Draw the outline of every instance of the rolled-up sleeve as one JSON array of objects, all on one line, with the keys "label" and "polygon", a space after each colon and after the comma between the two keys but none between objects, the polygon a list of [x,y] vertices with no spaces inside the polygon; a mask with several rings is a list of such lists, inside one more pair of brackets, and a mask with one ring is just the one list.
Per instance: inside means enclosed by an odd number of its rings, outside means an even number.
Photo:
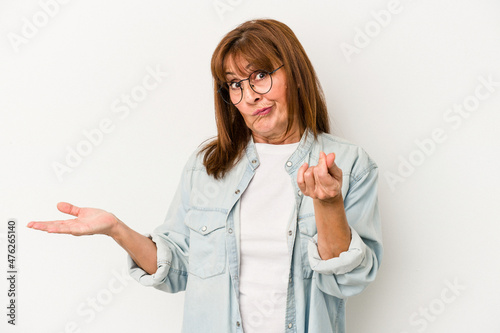
[{"label": "rolled-up sleeve", "polygon": [[184,222],[186,214],[189,209],[189,200],[191,188],[190,181],[190,165],[193,159],[193,155],[184,168],[182,176],[172,201],[169,207],[164,223],[159,226],[150,234],[144,234],[156,244],[157,250],[157,271],[153,274],[149,274],[136,264],[128,254],[127,258],[129,273],[132,277],[144,286],[151,286],[157,289],[167,292],[174,293],[185,290],[187,282],[189,258],[189,231]]},{"label": "rolled-up sleeve", "polygon": [[317,234],[309,240],[308,251],[309,261],[312,269],[317,272],[323,274],[345,274],[351,271],[360,265],[365,258],[366,250],[366,246],[356,231],[351,228],[351,241],[348,250],[343,252],[337,257],[325,260],[320,257],[317,245]]},{"label": "rolled-up sleeve", "polygon": [[318,252],[317,243],[317,234],[308,241],[308,258],[318,287],[325,293],[341,298],[347,297],[358,294],[366,288],[368,284],[374,280],[380,265],[383,252],[381,226],[377,193],[378,167],[371,161],[350,184],[348,192],[343,201],[347,219],[351,230],[351,240],[348,250],[341,253],[338,257],[322,260]]},{"label": "rolled-up sleeve", "polygon": [[170,249],[162,242],[160,240],[157,235],[145,234],[143,235],[153,240],[156,245],[157,249],[157,271],[151,275],[147,273],[135,263],[135,262],[129,255],[127,259],[128,261],[128,266],[130,275],[136,280],[140,283],[145,286],[158,286],[164,282],[168,275],[172,260],[172,253]]}]

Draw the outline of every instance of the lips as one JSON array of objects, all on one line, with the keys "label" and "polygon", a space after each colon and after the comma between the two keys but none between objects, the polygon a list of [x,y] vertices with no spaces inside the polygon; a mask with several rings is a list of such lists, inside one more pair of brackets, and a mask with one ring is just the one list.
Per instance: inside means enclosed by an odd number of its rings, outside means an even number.
[{"label": "lips", "polygon": [[268,108],[264,108],[256,110],[254,113],[251,114],[254,116],[259,115],[263,116],[261,115],[265,115],[267,114],[271,111],[272,107],[266,107]]}]

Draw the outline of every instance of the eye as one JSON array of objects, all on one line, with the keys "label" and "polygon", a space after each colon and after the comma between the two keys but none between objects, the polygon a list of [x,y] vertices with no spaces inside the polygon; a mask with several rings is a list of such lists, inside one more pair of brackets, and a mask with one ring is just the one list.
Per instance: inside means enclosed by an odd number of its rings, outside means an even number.
[{"label": "eye", "polygon": [[268,73],[264,71],[259,71],[254,74],[254,80],[257,81],[263,80],[267,77]]},{"label": "eye", "polygon": [[237,81],[232,81],[234,82],[229,82],[228,85],[230,90],[239,90],[241,86],[241,83]]}]

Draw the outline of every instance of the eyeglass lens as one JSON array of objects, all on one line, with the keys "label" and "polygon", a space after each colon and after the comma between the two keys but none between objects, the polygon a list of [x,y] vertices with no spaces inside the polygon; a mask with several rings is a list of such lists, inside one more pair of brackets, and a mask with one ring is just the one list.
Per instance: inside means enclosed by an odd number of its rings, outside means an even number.
[{"label": "eyeglass lens", "polygon": [[243,82],[248,79],[250,88],[255,92],[259,94],[264,94],[270,91],[272,84],[272,77],[270,73],[266,71],[259,70],[252,73],[249,78],[244,80],[238,81],[229,82],[227,85],[227,89],[222,89],[221,94],[222,98],[228,103],[236,105],[242,100],[243,86]]}]

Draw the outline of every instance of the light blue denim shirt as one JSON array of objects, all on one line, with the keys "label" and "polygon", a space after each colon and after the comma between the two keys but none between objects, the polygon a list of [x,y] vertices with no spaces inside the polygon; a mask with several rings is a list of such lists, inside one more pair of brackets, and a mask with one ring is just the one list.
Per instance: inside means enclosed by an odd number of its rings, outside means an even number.
[{"label": "light blue denim shirt", "polygon": [[[295,190],[296,210],[287,232],[290,263],[286,308],[286,316],[283,326],[283,333],[345,333],[345,301],[347,297],[360,293],[374,280],[380,265],[383,249],[377,194],[378,167],[362,148],[343,139],[329,134],[320,134],[316,141],[310,131],[305,130],[298,147],[283,166],[289,175]],[[202,155],[192,154],[184,169],[179,185],[164,222],[149,236],[157,245],[158,270],[152,275],[147,274],[128,256],[130,274],[142,284],[172,293],[185,291],[183,333],[243,333],[239,306],[239,215],[240,199],[259,166],[259,159],[252,138],[246,147],[245,155],[223,179],[217,180],[207,174],[202,162]],[[351,229],[352,238],[349,248],[338,257],[324,260],[319,257],[317,246],[317,232],[312,198],[302,195],[297,184],[297,171],[304,162],[316,166],[320,151],[336,154],[335,162],[343,172],[342,193],[347,219]],[[265,304],[269,300],[262,300],[262,315],[267,315]],[[260,331],[266,333],[265,328]]]}]

